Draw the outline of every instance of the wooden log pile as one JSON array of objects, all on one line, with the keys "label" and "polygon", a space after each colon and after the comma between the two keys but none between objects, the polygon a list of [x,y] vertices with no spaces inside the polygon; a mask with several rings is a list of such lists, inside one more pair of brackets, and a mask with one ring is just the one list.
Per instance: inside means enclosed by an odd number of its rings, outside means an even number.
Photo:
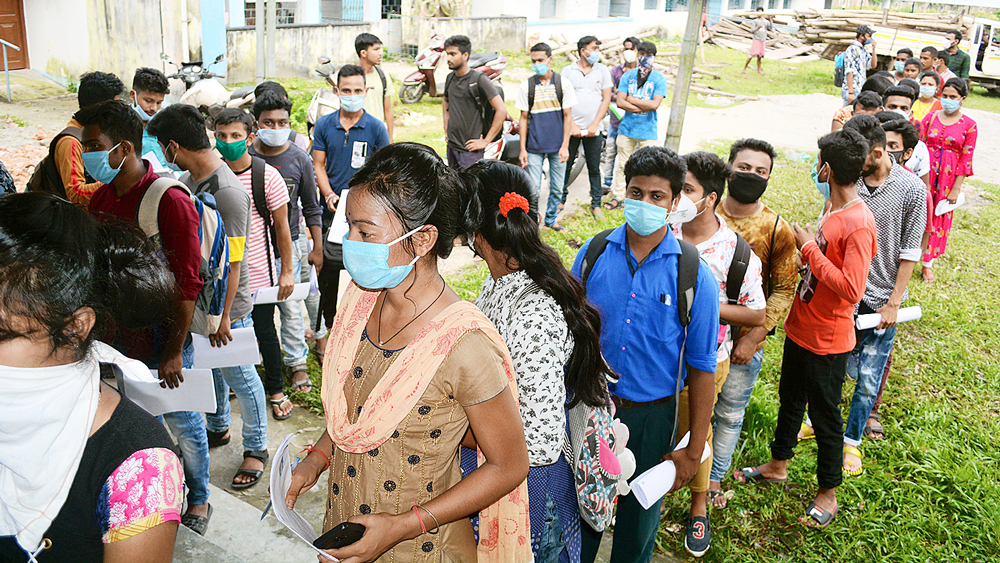
[{"label": "wooden log pile", "polygon": [[854,10],[809,10],[795,12],[795,18],[800,26],[798,34],[802,41],[812,44],[823,44],[830,51],[838,52],[843,50],[854,41],[856,29],[859,25],[878,26],[887,26],[921,32],[943,33],[955,29],[960,29],[966,38],[972,34],[972,18],[966,17],[961,13],[955,14],[929,13],[907,13],[889,12],[885,23],[883,25],[883,13],[876,11]]},{"label": "wooden log pile", "polygon": [[[750,20],[758,17],[749,12],[744,14],[737,14],[730,18],[723,18],[717,23],[708,26],[705,41],[714,45],[747,51],[750,47],[752,40],[751,25]],[[772,50],[794,50],[802,47],[803,41],[797,36],[775,30],[767,31],[767,37],[764,48]],[[788,23],[775,18],[773,23],[788,25]]]}]

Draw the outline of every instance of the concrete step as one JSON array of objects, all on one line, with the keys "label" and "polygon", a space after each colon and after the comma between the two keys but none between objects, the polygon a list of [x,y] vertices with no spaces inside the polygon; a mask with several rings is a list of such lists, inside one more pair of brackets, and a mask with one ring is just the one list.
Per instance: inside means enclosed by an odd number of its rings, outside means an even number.
[{"label": "concrete step", "polygon": [[173,559],[173,563],[249,563],[267,561],[311,561],[315,559],[315,551],[293,534],[270,513],[264,519],[260,520],[261,510],[210,484],[210,503],[213,509],[213,514],[204,538],[181,526],[179,528]]}]

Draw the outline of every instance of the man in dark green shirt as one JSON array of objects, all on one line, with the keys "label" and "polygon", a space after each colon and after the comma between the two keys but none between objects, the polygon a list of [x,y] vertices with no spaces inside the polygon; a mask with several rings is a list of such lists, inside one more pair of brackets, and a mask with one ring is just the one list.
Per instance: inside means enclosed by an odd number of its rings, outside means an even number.
[{"label": "man in dark green shirt", "polygon": [[947,51],[950,57],[948,68],[959,77],[965,79],[969,79],[970,65],[970,56],[965,52],[959,49],[959,44],[963,37],[961,31],[957,30],[946,32],[945,38],[948,46]]}]

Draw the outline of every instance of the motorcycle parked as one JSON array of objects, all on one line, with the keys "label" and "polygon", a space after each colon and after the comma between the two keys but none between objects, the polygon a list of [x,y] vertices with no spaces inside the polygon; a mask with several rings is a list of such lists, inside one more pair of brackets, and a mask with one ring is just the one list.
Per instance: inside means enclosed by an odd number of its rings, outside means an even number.
[{"label": "motorcycle parked", "polygon": [[[399,92],[400,101],[407,104],[419,102],[425,93],[433,97],[439,97],[443,95],[443,88],[440,92],[437,87],[434,72],[438,65],[444,58],[444,43],[445,39],[442,35],[436,34],[431,37],[430,44],[418,54],[416,59],[417,69],[403,80],[403,85]],[[471,53],[468,64],[472,68],[485,74],[499,86],[501,74],[507,63],[506,58],[499,51],[488,53]]]},{"label": "motorcycle parked", "polygon": [[165,53],[161,53],[161,59],[177,67],[177,72],[166,77],[170,79],[177,79],[183,81],[185,85],[185,91],[181,96],[177,103],[194,106],[207,118],[210,128],[215,116],[224,108],[235,108],[246,109],[252,107],[255,98],[253,86],[242,87],[230,92],[222,83],[214,79],[226,77],[211,72],[210,67],[221,62],[225,59],[225,55],[221,54],[211,63],[207,66],[201,61],[182,62],[179,66],[173,62]]},{"label": "motorcycle parked", "polygon": [[[339,110],[340,106],[339,96],[331,89],[326,87],[320,87],[316,91],[308,106],[306,124],[308,136],[312,140],[312,131],[319,118]],[[329,57],[321,56],[318,60],[320,64],[314,69],[317,74],[322,77],[331,88],[335,87],[334,78],[338,70]]]}]

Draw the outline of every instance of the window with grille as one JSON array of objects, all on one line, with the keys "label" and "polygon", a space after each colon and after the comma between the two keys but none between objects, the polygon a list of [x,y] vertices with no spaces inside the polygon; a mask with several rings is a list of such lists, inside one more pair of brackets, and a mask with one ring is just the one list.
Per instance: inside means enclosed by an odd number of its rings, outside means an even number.
[{"label": "window with grille", "polygon": [[759,7],[763,7],[763,0],[751,0],[750,5],[750,10],[755,10]]},{"label": "window with grille", "polygon": [[598,17],[628,17],[630,12],[630,0],[599,0],[598,9]]},{"label": "window with grille", "polygon": [[644,5],[644,9],[647,10],[655,10],[657,7],[657,0],[645,0]]},{"label": "window with grille", "polygon": [[777,9],[779,0],[769,0],[768,7],[768,9]]},{"label": "window with grille", "polygon": [[401,14],[401,0],[382,0],[381,4],[382,8],[381,15],[382,19],[386,19],[391,15],[397,15]]},{"label": "window with grille", "polygon": [[671,12],[674,11],[687,11],[689,3],[689,0],[666,0],[665,5],[665,11]]},{"label": "window with grille", "polygon": [[787,10],[790,9],[791,9],[791,0],[784,0],[783,3],[783,9]]},{"label": "window with grille", "polygon": [[729,0],[728,7],[731,10],[741,10],[743,7],[743,0]]},{"label": "window with grille", "polygon": [[[295,24],[296,2],[277,2],[277,24]],[[256,26],[257,6],[264,7],[264,0],[246,1],[244,7],[245,24],[248,26]]]},{"label": "window with grille", "polygon": [[540,9],[539,18],[554,18],[556,15],[556,0],[541,0],[540,5]]}]

